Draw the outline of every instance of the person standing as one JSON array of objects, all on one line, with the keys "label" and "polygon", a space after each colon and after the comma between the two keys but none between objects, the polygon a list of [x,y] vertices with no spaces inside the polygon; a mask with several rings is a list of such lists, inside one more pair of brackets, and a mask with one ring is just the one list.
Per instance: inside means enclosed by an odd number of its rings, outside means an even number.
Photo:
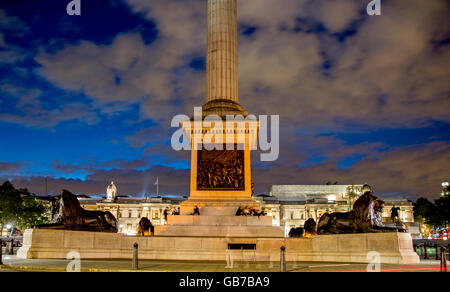
[{"label": "person standing", "polygon": [[195,206],[193,215],[200,215],[200,212],[198,206]]},{"label": "person standing", "polygon": [[235,215],[237,216],[241,216],[243,211],[241,207],[239,207]]},{"label": "person standing", "polygon": [[169,210],[167,206],[166,208],[163,212],[163,215],[164,219],[166,225],[167,223],[168,214]]},{"label": "person standing", "polygon": [[395,207],[395,206],[394,204],[391,210],[391,218],[393,223],[397,223],[399,220],[399,212],[400,208],[399,207]]}]

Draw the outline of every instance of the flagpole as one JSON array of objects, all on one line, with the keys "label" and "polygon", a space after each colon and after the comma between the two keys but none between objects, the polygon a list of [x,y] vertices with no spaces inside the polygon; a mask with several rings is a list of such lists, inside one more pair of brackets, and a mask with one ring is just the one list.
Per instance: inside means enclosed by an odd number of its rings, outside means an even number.
[{"label": "flagpole", "polygon": [[159,194],[159,177],[157,177],[156,182],[155,181],[154,186],[156,183],[157,191],[157,197]]}]

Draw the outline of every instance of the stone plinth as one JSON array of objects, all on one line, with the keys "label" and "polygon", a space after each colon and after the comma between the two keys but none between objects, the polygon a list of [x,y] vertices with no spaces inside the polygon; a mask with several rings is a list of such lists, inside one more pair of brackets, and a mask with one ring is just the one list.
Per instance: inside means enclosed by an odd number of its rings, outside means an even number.
[{"label": "stone plinth", "polygon": [[[157,236],[175,236],[198,237],[258,237],[262,238],[267,237],[284,237],[284,232],[280,227],[272,226],[272,216],[249,216],[221,215],[219,211],[217,216],[199,215],[201,216],[187,215],[168,216],[168,224],[161,228],[154,229]],[[209,208],[212,214],[215,208]],[[227,210],[221,210],[226,213]]]},{"label": "stone plinth", "polygon": [[[250,198],[240,196],[242,192],[239,191],[235,192],[229,192],[229,197],[224,196],[224,192],[216,191],[202,191],[201,194],[202,198],[198,196],[191,196],[188,200],[181,202],[180,206],[180,210],[181,214],[186,215],[192,214],[195,207],[199,207],[201,215],[205,214],[203,210],[207,210],[218,209],[216,210],[227,209],[231,212],[227,215],[234,215],[239,207],[248,207],[256,210],[261,208],[260,203]],[[191,190],[191,192],[196,193],[196,192]],[[223,195],[220,198],[219,195]],[[208,196],[211,199],[207,199]]]},{"label": "stone plinth", "polygon": [[168,225],[189,225],[216,226],[220,225],[225,226],[272,226],[272,216],[260,216],[259,218],[256,216],[227,216],[223,215],[215,216],[209,215],[211,216],[203,215],[199,216],[185,215],[175,216],[177,215],[169,215],[168,218]]},{"label": "stone plinth", "polygon": [[239,226],[222,225],[222,226],[194,225],[189,226],[185,225],[173,225],[167,227],[157,235],[160,236],[169,236],[202,237],[208,236],[209,237],[216,237],[227,238],[232,237],[236,238],[241,237],[253,237],[264,238],[268,237],[272,238],[276,237],[281,239],[284,235],[283,231],[280,227],[250,225],[248,226],[243,225]]},{"label": "stone plinth", "polygon": [[221,205],[217,207],[205,206],[201,208],[200,209],[200,214],[203,216],[235,216],[237,209],[236,207],[230,207]]},{"label": "stone plinth", "polygon": [[[256,261],[280,261],[280,246],[286,246],[286,261],[331,262],[366,263],[372,261],[368,256],[368,252],[375,251],[379,253],[381,263],[398,264],[416,264],[420,262],[417,254],[413,251],[412,240],[408,233],[392,233],[329,235],[315,236],[308,239],[286,238],[249,238],[193,237],[151,237],[125,236],[125,234],[70,231],[59,230],[29,229],[24,232],[23,246],[19,249],[17,254],[18,258],[37,259],[66,259],[68,253],[72,251],[80,252],[81,260],[90,259],[131,259],[133,246],[135,242],[139,244],[139,258],[151,260],[185,260],[194,261],[198,260],[219,261],[226,261],[230,254],[236,262],[242,259]],[[256,249],[240,251],[228,250],[229,244],[254,244]]]},{"label": "stone plinth", "polygon": [[[180,207],[182,214],[191,213],[195,206],[201,207],[205,206],[218,207],[247,207],[258,209],[261,205],[252,198],[251,159],[251,151],[257,149],[257,144],[259,121],[252,120],[223,122],[220,126],[203,121],[198,116],[197,120],[182,123],[183,130],[190,142],[191,148],[191,166],[190,195],[188,200],[181,203]],[[221,144],[224,152],[229,145],[235,150],[243,151],[243,188],[237,188],[221,189],[212,187],[205,189],[198,185],[199,165],[201,149],[208,149],[208,147],[217,144]]]}]

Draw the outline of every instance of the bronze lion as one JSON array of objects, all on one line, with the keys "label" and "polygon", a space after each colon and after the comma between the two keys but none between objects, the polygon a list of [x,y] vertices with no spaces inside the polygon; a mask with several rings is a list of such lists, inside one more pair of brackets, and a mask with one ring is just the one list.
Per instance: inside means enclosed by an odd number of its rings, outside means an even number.
[{"label": "bronze lion", "polygon": [[56,200],[55,205],[57,209],[54,218],[50,224],[44,224],[35,226],[32,228],[45,229],[58,229],[82,231],[110,232],[115,233],[118,231],[118,222],[111,212],[107,211],[93,211],[82,208],[76,196],[67,190],[62,190],[62,194]]},{"label": "bronze lion", "polygon": [[342,213],[338,212],[329,214],[328,212],[322,215],[318,223],[317,229],[318,235],[329,234],[361,233],[388,232],[405,232],[405,230],[401,228],[393,228],[384,226],[381,219],[381,214],[384,202],[373,195],[372,192],[366,192],[354,202],[353,208],[350,212]]},{"label": "bronze lion", "polygon": [[137,233],[138,236],[151,236],[153,233],[154,235],[154,227],[151,222],[147,217],[142,217],[139,222]]}]

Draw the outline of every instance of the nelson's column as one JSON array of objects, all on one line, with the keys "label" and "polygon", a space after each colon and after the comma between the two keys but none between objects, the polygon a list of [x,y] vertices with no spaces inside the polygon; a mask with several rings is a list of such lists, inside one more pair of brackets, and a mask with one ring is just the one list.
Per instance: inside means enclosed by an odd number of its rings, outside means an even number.
[{"label": "nelson's column", "polygon": [[[194,118],[189,122],[183,124],[183,128],[191,143],[191,183],[189,199],[181,204],[181,213],[191,213],[195,205],[203,209],[203,214],[208,211],[206,207],[215,207],[213,212],[217,215],[217,208],[228,209],[229,214],[239,206],[244,207],[259,208],[259,203],[252,199],[252,191],[250,151],[256,147],[258,131],[258,120],[248,120],[248,113],[239,105],[238,80],[238,43],[237,20],[237,0],[208,0],[207,53],[206,103],[202,108],[202,115],[194,113]],[[227,115],[246,118],[244,122],[226,122]],[[216,116],[225,122],[220,123],[211,122],[210,118]],[[211,150],[210,145],[221,145],[222,149]]]}]

